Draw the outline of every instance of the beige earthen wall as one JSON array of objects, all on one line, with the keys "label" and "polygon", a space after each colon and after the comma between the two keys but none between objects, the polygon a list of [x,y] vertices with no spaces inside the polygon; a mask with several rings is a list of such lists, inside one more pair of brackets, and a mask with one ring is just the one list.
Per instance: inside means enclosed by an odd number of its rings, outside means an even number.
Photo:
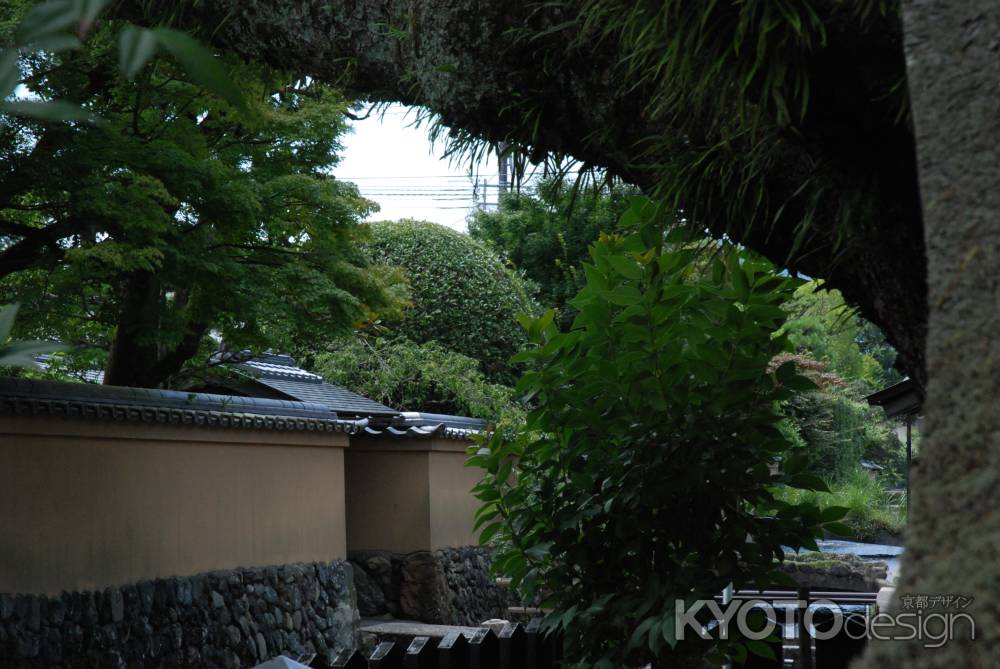
[{"label": "beige earthen wall", "polygon": [[480,477],[480,471],[464,466],[468,441],[439,439],[400,439],[357,437],[352,439],[346,455],[347,518],[347,550],[384,550],[401,553],[477,544],[477,537],[472,530],[479,503],[470,492]]},{"label": "beige earthen wall", "polygon": [[152,578],[194,574],[212,570],[334,560],[346,556],[344,449],[349,441],[346,434],[213,428],[135,423],[117,423],[51,418],[0,417],[0,592],[44,594],[95,589]]}]

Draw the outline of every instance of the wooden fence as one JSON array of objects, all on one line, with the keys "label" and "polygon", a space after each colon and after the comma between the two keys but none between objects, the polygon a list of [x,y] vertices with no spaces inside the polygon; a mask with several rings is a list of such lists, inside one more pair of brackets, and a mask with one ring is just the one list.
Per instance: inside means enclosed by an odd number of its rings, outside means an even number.
[{"label": "wooden fence", "polygon": [[380,643],[367,658],[357,650],[342,652],[333,663],[333,668],[354,669],[552,669],[559,666],[561,641],[553,636],[544,634],[540,627],[540,619],[530,621],[527,627],[520,624],[506,626],[498,635],[486,628],[478,629],[470,641],[459,632],[451,632],[436,644],[427,636],[416,636],[408,645],[387,641]]},{"label": "wooden fence", "polygon": [[[526,625],[507,625],[498,635],[486,628],[478,629],[470,641],[458,631],[450,633],[437,644],[429,637],[419,636],[406,643],[387,641],[380,643],[367,658],[357,650],[341,652],[331,667],[347,669],[552,669],[561,666],[562,638],[542,632],[540,617]],[[795,630],[784,629],[780,638],[769,644],[774,652],[773,660],[751,655],[741,669],[783,669],[791,665],[799,669],[847,669],[852,660],[860,654],[865,644],[865,624],[854,616],[845,617],[843,630],[832,639],[815,638],[812,632],[830,629],[831,617],[820,614],[813,616],[813,627],[807,627],[802,609],[796,608],[792,616]],[[736,600],[762,600],[777,605],[790,600],[812,604],[818,601],[833,602],[848,610],[862,609],[874,603],[875,593],[810,592],[807,588],[797,592],[779,591],[742,591],[735,594]]]}]

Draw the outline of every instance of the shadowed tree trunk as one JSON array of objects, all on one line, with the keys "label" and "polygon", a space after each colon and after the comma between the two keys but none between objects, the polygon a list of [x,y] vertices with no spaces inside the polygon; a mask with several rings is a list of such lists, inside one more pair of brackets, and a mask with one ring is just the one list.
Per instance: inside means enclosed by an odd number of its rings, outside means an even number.
[{"label": "shadowed tree trunk", "polygon": [[905,12],[906,50],[916,133],[928,256],[930,320],[927,353],[929,383],[920,463],[915,473],[906,558],[897,594],[964,595],[976,600],[967,611],[975,618],[976,640],[970,642],[966,625],[956,625],[956,638],[937,650],[924,649],[920,641],[876,643],[859,666],[875,668],[892,667],[985,669],[1000,666],[998,595],[1000,591],[1000,327],[1000,285],[997,278],[1000,243],[1000,6],[993,0],[942,3],[931,0],[909,0]]},{"label": "shadowed tree trunk", "polygon": [[[176,344],[168,348],[150,333],[158,333],[161,328],[161,283],[152,272],[137,272],[124,280],[121,288],[122,304],[116,332],[111,344],[103,383],[110,385],[156,388],[161,386],[181,370],[185,362],[195,355],[208,329],[203,323],[189,323]],[[186,294],[178,297],[178,301],[187,299]]]}]

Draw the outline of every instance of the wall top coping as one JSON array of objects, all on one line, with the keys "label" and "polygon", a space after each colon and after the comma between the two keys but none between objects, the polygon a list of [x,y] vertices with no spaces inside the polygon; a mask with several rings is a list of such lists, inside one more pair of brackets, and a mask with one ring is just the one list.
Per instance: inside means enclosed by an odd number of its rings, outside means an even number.
[{"label": "wall top coping", "polygon": [[362,421],[340,419],[325,405],[304,402],[174,391],[7,378],[0,378],[0,415],[80,418],[121,422],[136,422],[287,431],[314,431],[354,433],[362,427]]}]

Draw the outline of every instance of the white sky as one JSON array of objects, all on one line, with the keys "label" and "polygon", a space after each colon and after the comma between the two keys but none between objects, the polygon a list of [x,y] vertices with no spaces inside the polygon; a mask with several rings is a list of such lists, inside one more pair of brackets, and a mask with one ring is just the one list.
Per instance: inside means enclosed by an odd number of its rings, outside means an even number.
[{"label": "white sky", "polygon": [[[426,124],[420,128],[407,127],[415,120],[415,111],[401,105],[393,105],[381,116],[375,114],[362,121],[351,121],[353,132],[343,137],[344,149],[341,163],[333,170],[337,178],[357,184],[363,196],[378,203],[382,209],[371,216],[369,220],[391,220],[409,218],[432,221],[462,231],[466,231],[466,217],[477,205],[473,195],[475,179],[469,175],[467,161],[457,164],[441,157],[444,151],[443,143],[432,144],[428,138]],[[495,204],[497,198],[498,178],[497,158],[493,156],[489,162],[477,166],[479,184],[478,197],[480,203]]]}]

